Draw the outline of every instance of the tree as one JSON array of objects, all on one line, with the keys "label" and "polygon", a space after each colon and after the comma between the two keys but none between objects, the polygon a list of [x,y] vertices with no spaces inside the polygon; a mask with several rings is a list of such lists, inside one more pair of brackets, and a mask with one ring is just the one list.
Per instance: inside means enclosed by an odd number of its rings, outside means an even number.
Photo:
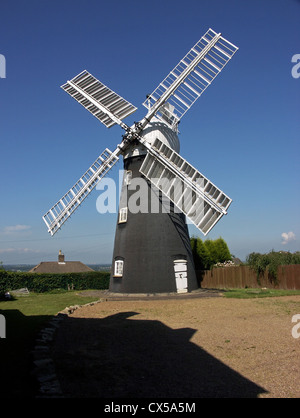
[{"label": "tree", "polygon": [[191,237],[191,244],[193,256],[196,271],[197,270],[202,270],[209,269],[210,267],[210,256],[203,242],[200,238],[195,237]]},{"label": "tree", "polygon": [[190,239],[192,252],[194,264],[196,270],[202,270],[201,267],[201,259],[198,253],[198,241],[199,239],[195,237],[193,237]]},{"label": "tree", "polygon": [[264,254],[253,252],[248,255],[246,261],[249,266],[255,271],[257,275],[257,279],[267,271],[268,277],[270,281],[276,283],[277,281],[277,273],[279,265],[300,264],[300,252],[293,253],[287,252],[276,252],[273,250],[268,253]]},{"label": "tree", "polygon": [[215,246],[213,241],[210,239],[208,239],[204,241],[204,245],[209,255],[209,267],[210,267],[218,262],[218,259]]},{"label": "tree", "polygon": [[220,238],[214,241],[215,252],[218,260],[217,262],[221,262],[222,263],[226,261],[231,260],[232,257],[227,244],[224,240],[224,239],[220,237]]},{"label": "tree", "polygon": [[208,239],[203,242],[200,238],[196,237],[191,237],[191,244],[194,261],[196,271],[197,270],[204,270],[209,269],[215,264],[219,262],[223,263],[224,262],[232,259],[228,246],[225,241],[220,237],[219,239],[215,240]]}]

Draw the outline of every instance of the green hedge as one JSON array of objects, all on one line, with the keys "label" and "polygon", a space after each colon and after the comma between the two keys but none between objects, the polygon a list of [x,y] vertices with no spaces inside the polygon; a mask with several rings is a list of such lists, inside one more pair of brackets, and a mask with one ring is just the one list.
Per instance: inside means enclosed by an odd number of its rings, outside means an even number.
[{"label": "green hedge", "polygon": [[12,272],[0,270],[0,295],[8,291],[27,287],[29,291],[40,293],[50,291],[56,289],[66,289],[64,290],[72,289],[76,290],[93,289],[99,289],[103,290],[109,288],[110,272],[100,272],[96,271],[94,272],[76,273],[54,274],[41,274],[26,272]]}]

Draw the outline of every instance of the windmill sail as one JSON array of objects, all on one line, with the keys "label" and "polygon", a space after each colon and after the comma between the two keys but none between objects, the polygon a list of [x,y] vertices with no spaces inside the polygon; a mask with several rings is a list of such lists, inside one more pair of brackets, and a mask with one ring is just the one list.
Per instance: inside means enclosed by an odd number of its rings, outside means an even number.
[{"label": "windmill sail", "polygon": [[[174,123],[178,122],[222,70],[238,49],[237,47],[211,29],[209,29],[159,85],[151,94],[143,104],[149,111],[172,127]],[[164,103],[168,101],[168,107],[169,117],[165,118],[165,108]],[[172,109],[172,121],[170,124],[170,109]]]},{"label": "windmill sail", "polygon": [[118,155],[120,153],[120,149],[118,148],[113,152],[106,148],[102,153],[85,173],[65,195],[42,217],[48,228],[48,232],[53,236],[80,205],[94,188],[101,178],[103,178],[107,173],[115,164],[119,160]]},{"label": "windmill sail", "polygon": [[89,72],[85,70],[68,82],[61,86],[64,90],[74,98],[108,128],[116,124],[122,125],[122,120],[137,110],[137,108],[113,91],[103,84],[93,76]]},{"label": "windmill sail", "polygon": [[195,225],[199,229],[200,229],[205,236],[221,218],[225,214],[232,200],[209,180],[172,149],[157,138],[151,147],[148,147],[148,152],[139,171],[170,199]]}]

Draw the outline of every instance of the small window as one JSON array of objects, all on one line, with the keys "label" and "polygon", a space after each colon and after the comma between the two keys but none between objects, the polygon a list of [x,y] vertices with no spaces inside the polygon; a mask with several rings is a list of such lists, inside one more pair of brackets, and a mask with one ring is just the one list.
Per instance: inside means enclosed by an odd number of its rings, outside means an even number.
[{"label": "small window", "polygon": [[124,180],[124,184],[125,186],[130,184],[132,177],[132,171],[130,170],[128,170],[125,175]]},{"label": "small window", "polygon": [[123,276],[123,267],[124,263],[123,260],[115,260],[114,269],[114,276],[121,277]]},{"label": "small window", "polygon": [[121,208],[119,211],[119,223],[122,223],[127,222],[127,217],[128,209],[126,206],[125,208]]}]

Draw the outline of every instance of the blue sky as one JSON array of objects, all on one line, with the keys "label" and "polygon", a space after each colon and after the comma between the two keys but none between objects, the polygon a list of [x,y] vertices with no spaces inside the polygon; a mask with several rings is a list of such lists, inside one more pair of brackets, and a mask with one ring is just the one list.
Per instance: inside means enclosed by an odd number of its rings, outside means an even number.
[{"label": "blue sky", "polygon": [[[151,92],[206,31],[210,27],[238,46],[239,50],[223,71],[184,117],[180,125],[181,155],[233,199],[227,216],[222,218],[207,237],[213,239],[223,236],[232,253],[244,260],[251,251],[266,252],[272,249],[293,251],[300,250],[299,195],[300,78],[292,77],[292,57],[300,52],[300,2],[296,0],[253,0],[249,1],[221,0],[154,0],[150,2],[133,0],[120,1],[72,0],[2,0],[0,12],[0,52],[6,59],[6,78],[0,78],[1,203],[0,208],[0,259],[4,264],[19,263],[33,264],[57,259],[58,250],[62,248],[67,260],[79,260],[86,263],[111,263],[117,214],[99,214],[95,207],[100,192],[95,190],[81,207],[53,238],[49,235],[42,219],[43,214],[62,197],[106,147],[114,150],[124,132],[118,125],[107,129],[60,88],[63,83],[85,69],[137,107],[138,111],[124,121],[129,125],[143,117],[146,110],[142,105],[146,94]],[[122,165],[121,161],[110,177],[117,179]],[[195,227],[190,227],[190,233],[204,238]]]}]

